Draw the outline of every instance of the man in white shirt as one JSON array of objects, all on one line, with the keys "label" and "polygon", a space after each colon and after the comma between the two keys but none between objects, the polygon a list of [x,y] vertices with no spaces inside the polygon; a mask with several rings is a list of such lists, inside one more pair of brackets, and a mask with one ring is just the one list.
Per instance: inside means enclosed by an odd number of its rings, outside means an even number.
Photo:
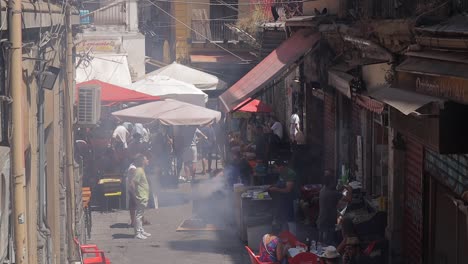
[{"label": "man in white shirt", "polygon": [[281,140],[283,139],[283,128],[281,123],[274,117],[273,118],[273,125],[271,127],[272,132]]},{"label": "man in white shirt", "polygon": [[298,112],[297,108],[294,108],[293,113],[290,118],[290,136],[291,142],[295,143],[297,141],[296,138],[297,135],[300,129],[300,122],[299,115],[296,113]]},{"label": "man in white shirt", "polygon": [[140,139],[141,142],[148,143],[149,141],[149,133],[147,129],[140,123],[135,123],[135,125],[133,128],[132,132],[132,136],[136,134],[138,134],[141,136]]},{"label": "man in white shirt", "polygon": [[117,126],[113,133],[112,137],[117,146],[120,145],[122,146],[118,146],[124,148],[122,149],[127,149],[128,145],[127,144],[127,140],[130,134],[128,130],[122,125],[118,125],[120,126]]},{"label": "man in white shirt", "polygon": [[279,153],[279,151],[281,144],[283,136],[283,129],[282,124],[278,121],[276,117],[272,116],[271,119],[273,124],[270,126],[271,131],[269,143],[270,143],[270,157],[275,158],[276,158]]}]

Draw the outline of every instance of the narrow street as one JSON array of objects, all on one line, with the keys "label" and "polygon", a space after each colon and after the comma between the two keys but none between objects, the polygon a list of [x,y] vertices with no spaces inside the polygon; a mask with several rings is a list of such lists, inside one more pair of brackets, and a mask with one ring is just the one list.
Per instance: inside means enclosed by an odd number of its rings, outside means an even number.
[{"label": "narrow street", "polygon": [[185,220],[191,217],[192,204],[190,200],[191,188],[189,183],[179,184],[179,189],[167,189],[158,191],[159,209],[149,209],[145,214],[145,218],[151,222],[150,226],[145,226],[145,230],[153,235],[146,240],[134,239],[133,228],[128,227],[129,219],[129,213],[125,210],[105,213],[97,212],[92,212],[93,222],[92,238],[88,243],[97,245],[102,249],[113,264],[136,263],[142,264],[159,263],[163,260],[167,263],[194,263],[212,264],[234,263],[239,264],[248,263],[248,258],[243,245],[232,227],[226,226],[223,231],[206,231],[176,232],[178,226]]}]

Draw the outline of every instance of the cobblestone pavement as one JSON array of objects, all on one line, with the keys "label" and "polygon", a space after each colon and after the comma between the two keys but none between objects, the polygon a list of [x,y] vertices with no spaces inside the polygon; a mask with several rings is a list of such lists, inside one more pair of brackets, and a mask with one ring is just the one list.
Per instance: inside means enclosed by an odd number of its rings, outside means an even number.
[{"label": "cobblestone pavement", "polygon": [[88,244],[96,244],[102,249],[113,264],[136,263],[141,264],[152,263],[217,264],[230,263],[241,264],[250,263],[243,245],[232,227],[228,225],[221,231],[176,232],[177,227],[185,220],[191,217],[192,211],[192,203],[191,198],[192,188],[190,184],[179,184],[178,189],[166,189],[157,191],[159,202],[159,209],[150,209],[145,212],[145,218],[151,222],[150,226],[145,226],[145,230],[153,235],[146,240],[138,240],[133,237],[133,229],[128,227],[129,219],[129,213],[125,210],[110,212],[92,212],[92,218],[93,222],[92,237]]}]

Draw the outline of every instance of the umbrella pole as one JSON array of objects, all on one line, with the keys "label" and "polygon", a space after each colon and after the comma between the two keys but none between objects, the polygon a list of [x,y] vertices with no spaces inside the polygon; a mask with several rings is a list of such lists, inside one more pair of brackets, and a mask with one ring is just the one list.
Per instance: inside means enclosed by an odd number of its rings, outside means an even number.
[{"label": "umbrella pole", "polygon": [[171,129],[172,139],[172,147],[174,151],[172,152],[174,153],[173,160],[176,162],[173,162],[173,166],[172,166],[174,174],[173,177],[175,177],[176,185],[178,185],[179,176],[178,165],[179,160],[178,159],[176,150],[175,145],[175,138],[174,129]]}]

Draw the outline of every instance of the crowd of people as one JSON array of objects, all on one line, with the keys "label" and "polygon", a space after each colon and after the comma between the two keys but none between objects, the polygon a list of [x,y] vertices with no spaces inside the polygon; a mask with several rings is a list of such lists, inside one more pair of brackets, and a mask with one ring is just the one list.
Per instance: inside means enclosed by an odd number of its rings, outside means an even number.
[{"label": "crowd of people", "polygon": [[[265,234],[260,242],[259,260],[264,262],[287,263],[287,253],[288,247],[281,243],[278,234],[289,229],[289,224],[295,220],[293,202],[298,196],[299,183],[293,164],[288,163],[294,155],[295,146],[303,143],[304,138],[300,126],[299,117],[295,109],[290,118],[289,131],[289,139],[283,129],[283,125],[272,115],[253,115],[249,118],[234,122],[234,129],[239,126],[240,130],[228,133],[228,149],[231,156],[225,170],[231,174],[232,183],[242,183],[246,185],[251,185],[252,175],[260,172],[259,166],[267,166],[273,169],[268,173],[275,173],[277,180],[267,190],[273,201],[273,215],[272,232]],[[367,257],[361,248],[362,244],[351,220],[340,216],[337,210],[340,204],[345,204],[351,202],[353,189],[348,186],[337,186],[337,176],[332,169],[328,169],[320,176],[322,185],[319,195],[319,213],[315,225],[318,231],[318,240],[322,245],[327,245],[320,256],[323,263],[367,263]],[[291,156],[283,156],[279,154],[288,141]],[[342,227],[341,242],[336,232],[337,224]],[[250,162],[255,159],[255,163]]]},{"label": "crowd of people", "polygon": [[[364,250],[360,239],[352,220],[346,217],[340,217],[337,212],[339,202],[347,202],[351,201],[352,188],[348,186],[343,186],[342,189],[337,189],[336,181],[334,176],[332,170],[326,170],[324,174],[324,184],[320,192],[320,212],[316,224],[318,232],[318,239],[317,243],[327,245],[319,256],[322,262],[320,263],[335,264],[360,264],[371,263],[368,250]],[[294,171],[284,166],[282,162],[278,167],[281,172],[278,183],[271,186],[268,190],[273,199],[279,194],[283,194],[281,198],[275,200],[280,202],[280,206],[274,206],[274,220],[272,224],[272,230],[263,236],[260,242],[259,249],[259,260],[263,262],[282,263],[287,263],[288,249],[295,246],[284,242],[284,238],[280,238],[280,234],[289,229],[283,225],[291,220],[291,207],[296,181]],[[336,235],[336,227],[338,223],[341,228],[341,242]]]},{"label": "crowd of people", "polygon": [[143,218],[144,207],[157,208],[158,204],[155,186],[168,187],[174,187],[181,182],[192,182],[195,176],[197,162],[201,157],[203,166],[201,173],[211,173],[213,164],[213,155],[218,153],[217,132],[212,124],[199,127],[193,126],[164,126],[160,124],[147,124],[123,122],[113,119],[103,120],[99,127],[91,129],[85,129],[81,128],[76,131],[76,160],[83,163],[83,186],[91,187],[94,191],[97,204],[103,206],[103,201],[99,200],[101,188],[98,183],[101,179],[118,178],[122,180],[123,193],[130,213],[130,225],[135,228],[136,238],[143,239],[151,235],[143,230],[143,224],[151,224]]}]

